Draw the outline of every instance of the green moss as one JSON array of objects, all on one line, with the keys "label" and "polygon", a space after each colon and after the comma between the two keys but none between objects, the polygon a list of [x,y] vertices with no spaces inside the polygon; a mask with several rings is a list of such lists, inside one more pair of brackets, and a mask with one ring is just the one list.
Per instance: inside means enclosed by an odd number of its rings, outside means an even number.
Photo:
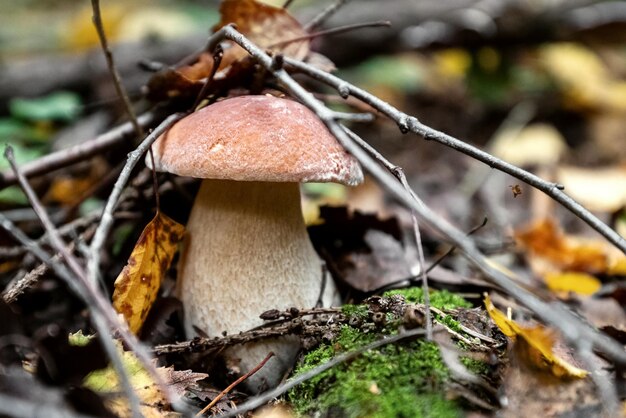
[{"label": "green moss", "polygon": [[448,315],[442,317],[439,315],[435,315],[437,320],[452,330],[457,332],[461,332],[462,330],[460,323],[453,318],[452,316]]},{"label": "green moss", "polygon": [[[350,418],[365,417],[369,418],[398,417],[457,417],[462,415],[459,406],[453,401],[445,400],[445,386],[450,374],[442,360],[436,344],[418,339],[413,341],[388,345],[363,353],[350,362],[341,364],[303,383],[290,391],[287,396],[297,413],[304,416],[319,413]],[[384,328],[377,327],[368,332],[349,326],[342,327],[338,336],[330,343],[325,343],[307,354],[294,373],[303,373],[328,361],[338,354],[352,351],[379,339],[384,335],[397,334],[397,327],[403,320],[388,312]],[[462,307],[471,307],[470,303],[458,296],[446,291],[432,291],[430,295],[431,305],[439,309],[446,310]],[[383,296],[402,295],[408,303],[423,303],[423,293],[420,287],[386,292]],[[367,321],[371,321],[367,305],[344,305],[341,310],[345,315]],[[435,315],[436,319],[455,331],[461,332],[461,327],[452,315],[441,316]],[[488,366],[478,361],[463,358],[471,370],[482,375]]]},{"label": "green moss", "polygon": [[[461,307],[470,308],[472,305],[467,301],[461,297],[445,290],[439,291],[430,291],[430,305],[436,308],[446,310]],[[391,290],[384,293],[383,296],[402,295],[408,303],[423,303],[423,292],[422,288],[416,287],[410,287],[412,288]]]},{"label": "green moss", "polygon": [[352,317],[356,317],[360,319],[368,319],[368,308],[364,305],[360,305],[346,304],[341,307],[342,313],[348,316]]},{"label": "green moss", "polygon": [[[449,372],[443,363],[436,345],[421,339],[406,343],[392,344],[364,353],[348,364],[341,364],[323,373],[295,388],[287,395],[298,414],[305,414],[317,411],[341,411],[341,415],[349,418],[366,417],[460,417],[460,411],[454,402],[447,401],[443,396],[443,385],[449,376]],[[329,359],[338,353],[355,350],[381,337],[370,333],[363,333],[353,327],[345,326],[332,344],[325,344],[306,355],[301,365],[296,369],[296,374],[305,372]]]},{"label": "green moss", "polygon": [[474,359],[467,357],[461,357],[461,363],[471,372],[477,375],[487,376],[491,373],[490,367],[487,363]]}]

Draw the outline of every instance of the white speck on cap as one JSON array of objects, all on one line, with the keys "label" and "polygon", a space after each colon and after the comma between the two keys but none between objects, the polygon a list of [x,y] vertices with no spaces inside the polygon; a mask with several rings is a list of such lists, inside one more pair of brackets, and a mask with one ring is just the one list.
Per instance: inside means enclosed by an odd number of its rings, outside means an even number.
[{"label": "white speck on cap", "polygon": [[346,152],[315,114],[298,102],[269,96],[240,96],[215,103],[182,119],[156,140],[153,147],[156,169],[184,176],[245,181],[290,182],[335,182],[347,185],[356,185],[362,182],[363,176],[360,166],[356,159]]}]

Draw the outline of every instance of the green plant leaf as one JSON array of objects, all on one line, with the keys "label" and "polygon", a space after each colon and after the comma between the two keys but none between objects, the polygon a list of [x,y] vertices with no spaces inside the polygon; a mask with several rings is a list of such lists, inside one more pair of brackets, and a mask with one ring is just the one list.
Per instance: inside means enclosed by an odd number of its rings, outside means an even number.
[{"label": "green plant leaf", "polygon": [[9,104],[10,111],[13,116],[20,119],[31,121],[70,121],[76,118],[80,113],[81,102],[80,97],[76,94],[71,92],[59,91],[46,96],[32,99],[18,98],[12,99]]}]

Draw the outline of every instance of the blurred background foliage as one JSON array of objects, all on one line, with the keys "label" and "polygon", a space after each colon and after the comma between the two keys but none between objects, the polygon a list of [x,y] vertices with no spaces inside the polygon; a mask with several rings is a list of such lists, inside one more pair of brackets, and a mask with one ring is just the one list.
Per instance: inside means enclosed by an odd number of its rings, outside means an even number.
[{"label": "blurred background foliage", "polygon": [[[372,92],[433,127],[479,145],[513,163],[541,171],[545,175],[567,184],[571,193],[588,205],[613,217],[626,203],[626,42],[620,38],[623,27],[617,12],[612,20],[607,7],[620,2],[532,2],[528,1],[472,2],[457,0],[448,3],[391,1],[383,8],[368,0],[349,2],[324,27],[390,17],[393,29],[369,29],[340,36],[321,37],[312,46],[334,59],[340,69],[338,75]],[[83,139],[98,132],[122,115],[106,71],[100,63],[98,40],[91,21],[91,5],[87,2],[61,0],[13,2],[2,0],[0,18],[0,125],[0,136],[15,146],[20,163],[71,144],[71,126],[91,126],[82,132]],[[114,51],[125,82],[133,98],[138,99],[150,73],[138,69],[137,61],[150,58],[170,65],[201,46],[211,28],[219,19],[219,1],[132,1],[102,1],[104,24],[110,43],[120,47]],[[485,182],[513,183],[512,179],[499,174],[477,176],[474,162],[453,153],[443,153],[439,146],[404,140],[392,124],[381,121],[358,130],[405,168],[418,191],[453,190],[474,196]],[[509,202],[506,187],[499,187],[498,204],[514,214],[501,221],[505,224],[515,217],[530,218],[527,205]],[[330,2],[296,1],[289,8],[303,23]],[[599,167],[610,168],[598,184],[579,186],[570,177],[588,179],[586,170],[594,171]],[[449,215],[463,223],[471,221],[470,208],[453,206]],[[23,204],[20,193],[11,189],[0,192],[0,200]],[[447,196],[440,206],[445,209],[454,197]],[[470,175],[460,170],[451,173],[449,167],[465,167]],[[103,110],[114,108],[118,113],[103,115]],[[588,17],[604,12],[603,19]],[[79,57],[90,57],[79,65]],[[267,1],[280,6],[284,1]],[[57,195],[57,201],[71,200]]]}]

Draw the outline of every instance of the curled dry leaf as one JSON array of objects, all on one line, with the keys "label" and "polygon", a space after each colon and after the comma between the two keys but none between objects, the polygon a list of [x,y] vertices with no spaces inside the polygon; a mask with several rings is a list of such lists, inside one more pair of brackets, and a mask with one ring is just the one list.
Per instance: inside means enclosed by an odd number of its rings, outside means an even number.
[{"label": "curled dry leaf", "polygon": [[505,335],[513,340],[518,344],[526,344],[527,360],[534,366],[539,369],[547,370],[557,377],[581,378],[586,376],[588,372],[582,369],[576,367],[559,356],[555,352],[555,335],[553,331],[542,326],[524,327],[510,319],[493,305],[487,294],[484,301],[488,314],[501,331]]},{"label": "curled dry leaf", "polygon": [[115,290],[113,296],[113,307],[124,316],[132,332],[136,333],[140,330],[155,299],[163,277],[170,265],[179,243],[184,236],[184,227],[158,211],[153,220],[146,226],[138,240],[131,254],[127,264],[115,281]]}]

